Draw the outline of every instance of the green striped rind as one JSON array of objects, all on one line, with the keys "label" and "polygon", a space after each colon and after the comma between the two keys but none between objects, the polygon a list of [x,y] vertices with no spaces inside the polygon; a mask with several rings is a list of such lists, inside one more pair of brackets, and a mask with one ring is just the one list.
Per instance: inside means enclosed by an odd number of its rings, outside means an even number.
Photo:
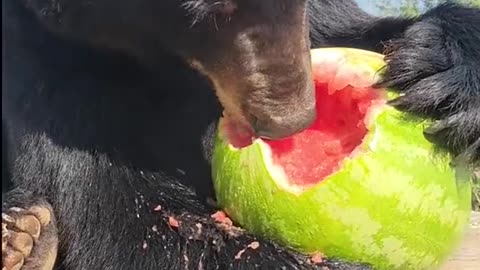
[{"label": "green striped rind", "polygon": [[[377,269],[395,269],[410,270],[433,269],[448,256],[463,234],[470,212],[470,187],[468,178],[449,166],[449,157],[434,155],[432,145],[423,138],[423,126],[388,106],[383,106],[379,113],[371,116],[369,127],[370,132],[361,147],[363,151],[344,161],[342,169],[312,188],[300,193],[290,192],[279,186],[273,179],[265,161],[267,146],[259,139],[251,146],[238,150],[229,145],[219,130],[213,156],[213,175],[218,203],[230,217],[244,228],[306,253],[319,251],[330,257],[335,257],[372,264]],[[342,48],[360,57],[362,52]]]}]

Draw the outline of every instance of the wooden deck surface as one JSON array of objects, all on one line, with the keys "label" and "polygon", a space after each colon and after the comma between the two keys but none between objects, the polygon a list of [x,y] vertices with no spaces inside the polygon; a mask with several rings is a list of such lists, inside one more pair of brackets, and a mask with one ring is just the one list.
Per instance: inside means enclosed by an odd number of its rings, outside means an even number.
[{"label": "wooden deck surface", "polygon": [[466,236],[463,243],[459,248],[455,254],[440,270],[480,270],[480,212],[472,212],[472,220],[469,231]]}]

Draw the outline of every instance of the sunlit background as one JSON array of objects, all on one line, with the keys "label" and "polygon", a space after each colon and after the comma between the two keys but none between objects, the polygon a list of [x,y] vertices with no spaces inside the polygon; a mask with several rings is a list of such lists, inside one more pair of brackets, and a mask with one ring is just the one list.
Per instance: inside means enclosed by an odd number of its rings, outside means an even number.
[{"label": "sunlit background", "polygon": [[[377,15],[405,15],[412,16],[417,15],[423,11],[429,8],[445,1],[439,0],[356,0],[363,9],[372,14]],[[459,2],[468,4],[473,5],[480,6],[480,0],[456,0]]]},{"label": "sunlit background", "polygon": [[[354,0],[359,4],[361,8],[371,14],[379,16],[415,16],[420,14],[426,10],[438,4],[445,2],[445,0],[373,0]],[[480,168],[478,168],[472,180],[472,205],[474,210],[480,211]],[[480,0],[457,0],[457,2],[480,7]]]}]

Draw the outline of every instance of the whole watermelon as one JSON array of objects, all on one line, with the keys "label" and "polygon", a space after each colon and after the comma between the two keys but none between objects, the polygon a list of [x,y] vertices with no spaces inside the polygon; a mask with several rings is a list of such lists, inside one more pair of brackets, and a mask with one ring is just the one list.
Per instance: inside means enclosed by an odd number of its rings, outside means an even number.
[{"label": "whole watermelon", "polygon": [[362,50],[346,48],[325,48],[312,50],[312,64],[316,90],[317,119],[308,129],[291,137],[276,141],[257,139],[245,147],[235,147],[230,138],[228,118],[220,120],[214,152],[212,169],[218,204],[237,223],[246,229],[307,254],[320,252],[327,256],[371,264],[377,269],[433,269],[446,259],[459,241],[469,220],[470,208],[470,188],[467,169],[463,168],[451,168],[449,156],[436,153],[433,146],[423,136],[424,123],[389,106],[386,101],[395,95],[390,89],[375,89],[370,86],[381,76],[380,70],[385,64],[382,55]]}]

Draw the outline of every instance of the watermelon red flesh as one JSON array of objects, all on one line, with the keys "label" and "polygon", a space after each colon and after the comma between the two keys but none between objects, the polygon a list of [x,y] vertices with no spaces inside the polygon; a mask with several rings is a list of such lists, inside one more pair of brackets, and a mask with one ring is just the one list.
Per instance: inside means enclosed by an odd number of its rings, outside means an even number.
[{"label": "watermelon red flesh", "polygon": [[309,186],[317,183],[339,169],[341,162],[353,152],[361,143],[368,131],[365,122],[365,118],[368,110],[380,96],[375,89],[364,87],[355,87],[348,85],[339,90],[334,90],[324,81],[335,83],[329,78],[315,78],[317,117],[314,123],[307,129],[302,132],[282,140],[264,140],[271,148],[273,162],[281,167],[288,179],[289,184],[299,186]]}]

